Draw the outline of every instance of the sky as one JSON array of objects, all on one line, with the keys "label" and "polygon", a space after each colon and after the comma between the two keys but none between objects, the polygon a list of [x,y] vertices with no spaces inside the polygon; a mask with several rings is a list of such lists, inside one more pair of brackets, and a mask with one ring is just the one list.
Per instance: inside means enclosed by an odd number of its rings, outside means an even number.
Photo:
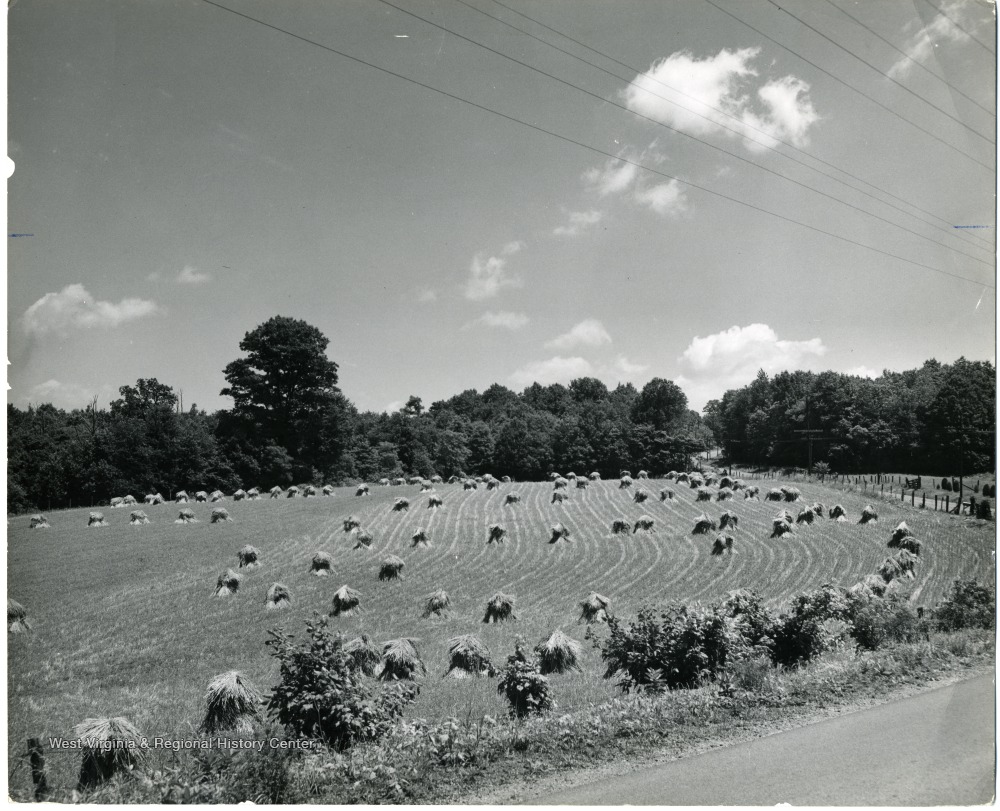
[{"label": "sky", "polygon": [[8,403],[106,407],[122,386],[153,376],[207,411],[231,407],[223,374],[246,333],[276,314],[305,320],[327,335],[344,394],[361,410],[396,410],[413,394],[428,404],[470,388],[563,383],[584,375],[641,386],[655,376],[676,381],[694,409],[765,372],[826,369],[871,376],[964,357],[995,362],[995,19],[992,5],[974,0],[788,0],[779,7],[769,0],[282,0],[161,0],[143,4],[110,0],[18,0],[8,12],[8,155],[16,167],[8,182]]}]

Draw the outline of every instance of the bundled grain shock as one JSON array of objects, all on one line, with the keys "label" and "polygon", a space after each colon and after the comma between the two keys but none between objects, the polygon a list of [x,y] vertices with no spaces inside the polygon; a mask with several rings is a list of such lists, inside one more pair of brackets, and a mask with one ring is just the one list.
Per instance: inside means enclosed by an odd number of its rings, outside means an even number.
[{"label": "bundled grain shock", "polygon": [[238,592],[242,579],[241,575],[231,569],[227,569],[225,572],[221,573],[217,579],[217,584],[212,596],[217,597],[226,597],[234,595]]},{"label": "bundled grain shock", "polygon": [[789,486],[782,486],[780,489],[784,501],[789,502],[794,502],[799,500],[801,496],[801,491],[797,488]]},{"label": "bundled grain shock", "polygon": [[705,501],[711,501],[712,495],[711,491],[705,487],[698,487],[696,491],[696,501],[700,502]]},{"label": "bundled grain shock", "polygon": [[360,610],[360,600],[361,594],[345,584],[340,587],[334,594],[332,598],[331,616],[335,617],[343,615],[352,615],[357,614]]},{"label": "bundled grain shock", "polygon": [[578,477],[575,481],[575,485],[577,489],[587,489],[589,486],[589,480],[582,477]]},{"label": "bundled grain shock", "polygon": [[473,676],[493,675],[494,671],[488,647],[477,637],[471,634],[464,634],[448,640],[449,666],[444,675],[459,678]]},{"label": "bundled grain shock", "polygon": [[261,496],[260,490],[256,487],[251,487],[247,492],[247,496],[249,500],[260,500]]},{"label": "bundled grain shock", "polygon": [[643,479],[648,479],[649,475],[647,471],[645,470],[641,470],[637,472],[636,478]]},{"label": "bundled grain shock", "polygon": [[632,531],[634,535],[638,531],[653,532],[654,530],[654,519],[647,515],[641,515],[636,521]]},{"label": "bundled grain shock", "polygon": [[252,545],[246,544],[238,552],[238,557],[239,567],[252,570],[260,567],[260,553],[258,549]]},{"label": "bundled grain shock", "polygon": [[196,502],[208,502],[208,493],[205,491],[196,491],[195,498]]},{"label": "bundled grain shock", "polygon": [[302,488],[303,497],[315,497],[317,494],[317,488],[311,484],[307,484]]},{"label": "bundled grain shock", "polygon": [[760,490],[757,485],[747,487],[744,491],[744,499],[747,500],[754,499],[754,500],[758,499]]},{"label": "bundled grain shock", "polygon": [[832,507],[829,513],[829,518],[841,522],[847,522],[848,520],[844,508],[838,504]]},{"label": "bundled grain shock", "polygon": [[146,514],[141,510],[135,510],[130,513],[130,525],[134,525],[149,524],[150,522]]},{"label": "bundled grain shock", "polygon": [[450,598],[446,591],[442,590],[438,590],[430,594],[425,598],[424,609],[422,617],[426,619],[432,617],[441,617],[445,616],[451,604]]},{"label": "bundled grain shock", "polygon": [[592,481],[597,481],[601,480],[601,475],[599,472],[595,471],[589,474],[589,479]]},{"label": "bundled grain shock", "polygon": [[265,606],[266,610],[282,610],[291,606],[292,600],[290,591],[284,584],[275,582],[269,589],[265,598]]},{"label": "bundled grain shock", "polygon": [[298,486],[293,485],[288,488],[285,494],[286,498],[290,499],[293,498],[298,497],[301,491]]},{"label": "bundled grain shock", "polygon": [[703,513],[695,519],[695,523],[692,532],[694,534],[706,534],[711,531],[715,531],[717,528],[716,522],[708,517],[706,514]]},{"label": "bundled grain shock", "polygon": [[428,499],[427,509],[435,509],[443,507],[443,501],[441,496],[437,495],[431,495]]},{"label": "bundled grain shock", "polygon": [[902,577],[913,579],[915,566],[919,561],[917,555],[906,549],[899,549],[895,554],[885,559],[876,572],[887,584]]},{"label": "bundled grain shock", "polygon": [[[175,503],[186,503],[189,501],[190,497],[185,490],[181,490],[176,493],[174,497]],[[118,501],[123,502],[123,498]]]},{"label": "bundled grain shock", "polygon": [[715,540],[711,552],[712,556],[720,556],[724,554],[732,552],[734,543],[734,536],[727,534],[719,534]]},{"label": "bundled grain shock", "polygon": [[589,624],[597,622],[606,622],[608,618],[608,610],[610,606],[610,600],[606,597],[593,591],[588,597],[579,604],[581,609],[581,621],[585,621]]},{"label": "bundled grain shock", "polygon": [[631,524],[623,518],[613,520],[611,529],[613,534],[629,534],[632,529]]},{"label": "bundled grain shock", "polygon": [[551,499],[551,503],[562,503],[568,500],[567,493],[562,491],[553,491]]},{"label": "bundled grain shock", "polygon": [[781,538],[792,534],[792,527],[790,522],[779,516],[772,520],[772,529],[771,538]]},{"label": "bundled grain shock", "polygon": [[765,500],[770,501],[784,501],[784,495],[781,489],[775,488],[771,488],[766,495]]},{"label": "bundled grain shock", "polygon": [[812,505],[811,509],[813,510],[814,515],[818,518],[823,518],[826,507],[821,503],[817,502]]},{"label": "bundled grain shock", "polygon": [[162,495],[158,493],[151,494],[147,494],[144,499],[145,504],[150,505],[156,505],[164,503],[164,499]]},{"label": "bundled grain shock", "polygon": [[189,508],[182,508],[179,513],[179,517],[175,520],[174,524],[179,524],[194,523],[198,522],[194,512]]},{"label": "bundled grain shock", "polygon": [[147,756],[148,749],[141,744],[145,737],[126,717],[88,718],[76,725],[73,731],[75,736],[86,744],[83,749],[78,788],[84,790],[96,787],[119,774],[126,774],[143,763]]},{"label": "bundled grain shock", "polygon": [[674,497],[674,492],[669,489],[665,489],[660,492],[660,501],[672,500]]},{"label": "bundled grain shock", "polygon": [[211,493],[209,498],[211,502],[215,502],[224,501],[225,497],[221,490],[216,490]]},{"label": "bundled grain shock", "polygon": [[401,497],[396,499],[393,504],[392,511],[408,511],[410,504],[409,500]]},{"label": "bundled grain shock", "polygon": [[31,625],[27,617],[26,609],[17,601],[7,598],[7,619],[8,633],[15,634],[27,633],[31,631]]},{"label": "bundled grain shock", "polygon": [[363,548],[371,548],[373,541],[373,537],[370,532],[362,530],[356,536],[356,542],[352,550],[357,550]]},{"label": "bundled grain shock", "polygon": [[877,523],[877,514],[871,505],[867,505],[863,510],[859,523],[863,525],[871,523]]},{"label": "bundled grain shock", "polygon": [[123,505],[128,506],[135,505],[137,502],[134,496],[130,494],[126,494],[123,498]]},{"label": "bundled grain shock", "polygon": [[373,676],[377,672],[381,659],[380,649],[371,640],[367,634],[362,635],[343,644],[343,651],[349,655],[354,666],[366,675]]},{"label": "bundled grain shock", "polygon": [[421,547],[430,548],[432,545],[428,538],[426,531],[422,528],[418,528],[411,538],[411,548]]},{"label": "bundled grain shock", "polygon": [[729,527],[737,528],[739,520],[738,516],[734,512],[726,510],[720,517],[719,524],[719,530]]},{"label": "bundled grain shock", "polygon": [[621,478],[619,485],[619,489],[624,489],[632,486],[634,482],[632,478],[626,475]]},{"label": "bundled grain shock", "polygon": [[382,669],[378,676],[379,680],[412,680],[417,673],[426,675],[426,667],[420,658],[415,645],[416,640],[409,638],[401,638],[388,641],[383,645],[382,658]]},{"label": "bundled grain shock", "polygon": [[633,499],[634,503],[642,503],[646,501],[649,496],[647,491],[640,489],[636,489],[633,494]]},{"label": "bundled grain shock", "polygon": [[520,495],[517,493],[508,493],[505,497],[504,501],[504,505],[510,505],[519,503],[521,499]]},{"label": "bundled grain shock", "polygon": [[269,491],[269,495],[271,499],[280,498],[283,493],[282,487],[278,486],[273,486]]},{"label": "bundled grain shock", "polygon": [[226,522],[232,521],[231,517],[230,517],[226,508],[214,508],[211,513],[211,523]]},{"label": "bundled grain shock", "polygon": [[551,528],[551,535],[549,543],[553,544],[562,539],[569,541],[571,540],[570,534],[567,528],[559,522],[553,524]]},{"label": "bundled grain shock", "polygon": [[538,656],[540,671],[543,676],[553,673],[560,674],[573,670],[581,671],[578,660],[582,652],[581,644],[567,636],[561,629],[556,629],[548,638],[540,641],[534,650]]},{"label": "bundled grain shock", "polygon": [[717,500],[721,502],[722,501],[729,500],[733,498],[733,490],[728,487],[722,487],[716,495]]},{"label": "bundled grain shock", "polygon": [[360,521],[356,516],[352,515],[343,520],[343,530],[346,534],[352,531],[352,530],[361,526]]},{"label": "bundled grain shock", "polygon": [[[355,494],[356,497],[370,496],[369,487],[367,484],[360,484],[357,488]],[[331,490],[332,493],[332,487]]]},{"label": "bundled grain shock", "polygon": [[30,521],[30,529],[45,528],[50,528],[50,525],[46,517],[42,514],[36,514],[31,516]]},{"label": "bundled grain shock", "polygon": [[488,543],[501,543],[506,539],[507,531],[505,527],[501,524],[491,524],[488,529]]},{"label": "bundled grain shock", "polygon": [[105,527],[108,525],[102,512],[90,512],[88,520],[88,527]]},{"label": "bundled grain shock", "polygon": [[800,511],[796,519],[796,523],[801,524],[813,524],[815,517],[815,513],[811,507],[806,507]]},{"label": "bundled grain shock", "polygon": [[[322,491],[324,497],[330,497],[334,495],[335,488],[331,484],[327,484],[323,486]],[[365,493],[367,495],[367,489]]]},{"label": "bundled grain shock", "polygon": [[405,565],[404,561],[396,556],[390,555],[382,561],[379,573],[379,581],[385,581],[402,579],[402,570]]},{"label": "bundled grain shock", "polygon": [[463,481],[463,491],[475,490],[479,487],[476,481],[471,479],[467,479]]},{"label": "bundled grain shock", "polygon": [[317,576],[328,576],[332,574],[332,564],[333,560],[331,555],[325,552],[319,551],[313,556],[309,572]]},{"label": "bundled grain shock", "polygon": [[483,619],[483,623],[490,624],[502,622],[510,620],[516,620],[515,608],[516,596],[498,592],[488,601],[485,614]]},{"label": "bundled grain shock", "polygon": [[233,495],[233,501],[241,501],[245,499],[247,495],[246,491],[241,488],[235,491]]},{"label": "bundled grain shock", "polygon": [[567,479],[563,477],[559,477],[554,480],[553,484],[555,490],[563,489],[567,489],[569,483]]},{"label": "bundled grain shock", "polygon": [[243,735],[253,731],[253,722],[259,720],[264,699],[260,691],[242,674],[237,671],[230,671],[214,678],[209,683],[206,695],[206,712],[198,731],[210,735],[221,731],[232,730]]}]

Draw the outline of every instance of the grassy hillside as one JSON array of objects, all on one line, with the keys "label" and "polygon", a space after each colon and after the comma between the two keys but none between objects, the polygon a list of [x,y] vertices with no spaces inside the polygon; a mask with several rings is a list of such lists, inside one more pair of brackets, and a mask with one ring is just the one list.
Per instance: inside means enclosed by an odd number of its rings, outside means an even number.
[{"label": "grassy hillside", "polygon": [[[754,501],[695,503],[695,492],[682,483],[640,481],[630,490],[619,490],[617,480],[570,490],[566,504],[550,504],[551,484],[507,484],[492,492],[439,484],[444,506],[435,512],[417,486],[373,488],[371,497],[355,498],[352,489],[338,489],[334,497],[225,503],[234,521],[212,525],[210,504],[190,504],[201,523],[176,526],[177,505],[145,506],[151,525],[128,526],[128,510],[103,509],[111,527],[87,528],[87,509],[49,513],[50,529],[30,530],[27,515],[11,520],[8,529],[8,594],[26,607],[35,632],[9,639],[9,754],[22,753],[27,736],[70,735],[74,723],[93,715],[126,715],[147,734],[190,738],[201,719],[207,681],[224,670],[239,669],[265,690],[277,681],[277,668],[264,649],[267,628],[282,626],[298,634],[312,610],[328,611],[333,592],[344,583],[362,593],[361,615],[332,620],[350,636],[364,632],[379,641],[402,636],[414,637],[429,672],[420,696],[408,713],[416,718],[503,712],[494,681],[441,679],[447,665],[447,639],[462,633],[478,633],[501,663],[520,633],[533,643],[557,627],[583,640],[578,603],[594,590],[611,598],[613,611],[627,617],[650,603],[712,601],[737,588],[755,588],[774,602],[829,581],[850,586],[881,563],[892,528],[903,518],[924,545],[911,596],[917,605],[933,606],[956,577],[993,578],[994,525],[877,501],[878,524],[858,526],[864,496],[797,482],[805,502],[842,503],[851,519],[848,524],[821,519],[784,539],[769,539],[771,518],[783,506],[796,513],[800,506]],[[553,677],[553,690],[562,711],[613,698],[618,689],[602,679],[598,652],[585,647],[583,673]],[[734,555],[711,557],[713,536],[691,536],[693,519],[703,511],[716,518],[727,508],[740,516]],[[263,567],[245,574],[240,593],[225,600],[211,597],[218,573],[237,565],[236,551],[247,542],[261,550]],[[482,625],[486,600],[498,590],[517,595],[517,623]],[[452,611],[446,619],[421,620],[423,597],[439,588],[451,595]],[[342,520],[353,513],[374,536],[373,549],[352,551],[354,537],[343,532]],[[267,612],[264,594],[275,580],[287,584],[295,602],[288,611]],[[631,522],[645,513],[655,520],[655,532],[613,536],[610,523],[619,516]],[[379,582],[379,561],[389,553],[404,559],[403,581]],[[72,783],[78,757],[53,755],[52,780]],[[320,549],[334,556],[334,574],[326,579],[308,574],[311,557]],[[500,545],[485,543],[489,524],[504,523],[509,537]],[[565,523],[572,541],[548,544],[551,523]],[[426,530],[433,547],[412,549],[410,538],[419,526]],[[401,495],[411,499],[409,512],[391,512],[392,501]],[[630,493],[639,487],[651,493],[646,504],[634,504]],[[508,492],[519,492],[521,504],[503,506]],[[676,498],[661,503],[658,492],[668,486]],[[11,785],[28,780],[22,767]]]}]

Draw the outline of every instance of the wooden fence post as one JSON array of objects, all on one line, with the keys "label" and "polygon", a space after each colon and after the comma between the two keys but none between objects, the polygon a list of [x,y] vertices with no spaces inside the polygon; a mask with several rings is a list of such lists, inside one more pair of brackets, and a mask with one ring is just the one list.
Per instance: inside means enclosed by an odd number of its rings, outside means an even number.
[{"label": "wooden fence post", "polygon": [[914,490],[912,491],[911,492],[911,506],[915,506],[915,490]]},{"label": "wooden fence post", "polygon": [[935,492],[934,499],[934,510],[937,511],[938,509],[938,496]]},{"label": "wooden fence post", "polygon": [[29,738],[27,741],[28,753],[30,757],[31,774],[34,785],[34,796],[37,801],[43,801],[49,797],[49,789],[47,783],[44,754],[40,740],[36,738]]},{"label": "wooden fence post", "polygon": [[946,494],[945,497],[946,501],[945,506],[945,513],[950,512],[950,496]]},{"label": "wooden fence post", "polygon": [[926,492],[922,492],[922,498],[921,509],[926,509]]}]

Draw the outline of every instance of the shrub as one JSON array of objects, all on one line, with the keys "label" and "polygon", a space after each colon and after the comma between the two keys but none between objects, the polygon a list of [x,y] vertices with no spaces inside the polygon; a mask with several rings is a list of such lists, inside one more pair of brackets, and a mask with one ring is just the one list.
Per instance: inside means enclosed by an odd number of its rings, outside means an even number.
[{"label": "shrub", "polygon": [[979,583],[974,579],[968,580],[956,580],[945,598],[934,611],[934,621],[937,628],[942,631],[952,631],[968,628],[976,628],[993,629],[995,624],[995,595],[989,588]]},{"label": "shrub", "polygon": [[952,489],[949,479],[943,478],[941,481],[940,489],[944,491],[951,491]]},{"label": "shrub", "polygon": [[307,639],[302,646],[293,645],[292,636],[279,631],[270,631],[266,644],[280,664],[280,680],[268,702],[268,713],[282,724],[291,736],[322,740],[333,749],[344,750],[356,742],[377,740],[388,732],[407,704],[416,697],[419,688],[410,682],[380,687],[366,681],[356,667],[350,654],[344,650],[343,638],[330,633],[326,616],[306,622]]},{"label": "shrub", "polygon": [[860,650],[876,650],[890,643],[911,642],[918,641],[921,635],[921,623],[915,611],[905,600],[894,595],[884,599],[875,598],[868,601],[855,613],[850,634]]},{"label": "shrub", "polygon": [[990,502],[984,498],[976,504],[975,514],[977,518],[984,520],[988,520],[992,518],[992,512]]},{"label": "shrub", "polygon": [[852,620],[852,604],[844,590],[831,585],[824,585],[820,589],[800,595],[794,598],[788,612],[781,614],[775,624],[773,636],[772,658],[777,664],[785,666],[796,666],[808,661],[831,647],[840,635],[836,627]]},{"label": "shrub", "polygon": [[510,716],[516,718],[524,718],[532,714],[538,714],[554,708],[556,704],[550,697],[548,679],[542,675],[536,662],[527,657],[521,644],[517,642],[514,654],[508,657],[506,666],[502,672],[498,685],[498,693],[505,696],[510,705]]},{"label": "shrub", "polygon": [[748,648],[755,649],[754,653],[765,651],[769,653],[772,645],[775,626],[775,620],[766,607],[760,594],[753,590],[738,590],[733,592],[720,605],[721,613],[730,620],[730,626]]},{"label": "shrub", "polygon": [[602,657],[607,664],[605,679],[620,674],[618,684],[624,692],[664,688],[670,689],[695,687],[703,681],[715,678],[740,646],[740,636],[731,632],[722,613],[714,607],[670,605],[658,613],[650,609],[640,611],[636,620],[625,628],[617,618],[609,617],[608,624],[610,633],[602,648]]}]

